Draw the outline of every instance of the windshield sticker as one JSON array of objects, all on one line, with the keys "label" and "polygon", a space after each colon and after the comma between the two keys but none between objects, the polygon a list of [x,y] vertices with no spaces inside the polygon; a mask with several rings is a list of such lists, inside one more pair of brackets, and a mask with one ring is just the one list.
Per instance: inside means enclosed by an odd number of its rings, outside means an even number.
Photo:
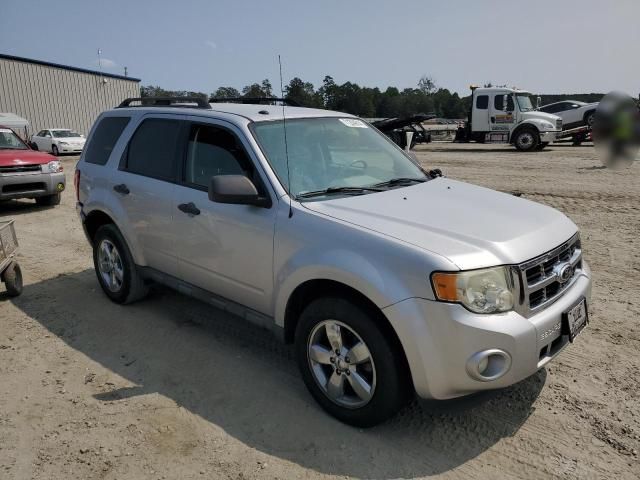
[{"label": "windshield sticker", "polygon": [[358,119],[353,119],[349,118],[345,119],[341,118],[340,121],[341,122],[345,125],[349,127],[356,128],[367,128],[367,126],[365,123]]}]

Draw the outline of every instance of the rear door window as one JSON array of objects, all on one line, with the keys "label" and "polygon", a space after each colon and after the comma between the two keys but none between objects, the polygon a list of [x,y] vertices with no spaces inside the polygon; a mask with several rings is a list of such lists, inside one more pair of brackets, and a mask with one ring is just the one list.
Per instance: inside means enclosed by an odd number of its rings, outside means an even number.
[{"label": "rear door window", "polygon": [[85,162],[93,164],[102,165],[106,164],[116,143],[125,127],[130,121],[130,117],[104,117],[95,128],[95,130],[85,149]]},{"label": "rear door window", "polygon": [[123,169],[129,172],[166,181],[174,181],[176,175],[178,145],[180,138],[180,132],[182,124],[179,120],[152,118],[143,121],[133,135],[126,150]]}]

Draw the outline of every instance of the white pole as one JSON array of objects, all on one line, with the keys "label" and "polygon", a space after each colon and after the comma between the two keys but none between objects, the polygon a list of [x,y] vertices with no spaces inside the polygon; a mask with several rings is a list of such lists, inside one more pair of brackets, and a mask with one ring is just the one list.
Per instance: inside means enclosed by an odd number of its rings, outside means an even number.
[{"label": "white pole", "polygon": [[414,134],[414,132],[408,131],[410,132],[406,132],[406,142],[405,151],[409,152],[410,150],[412,138]]}]

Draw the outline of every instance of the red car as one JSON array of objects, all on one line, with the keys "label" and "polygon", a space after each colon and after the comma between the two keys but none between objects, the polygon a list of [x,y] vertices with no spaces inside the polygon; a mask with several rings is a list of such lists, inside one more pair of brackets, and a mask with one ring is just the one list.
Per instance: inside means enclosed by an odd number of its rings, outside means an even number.
[{"label": "red car", "polygon": [[49,154],[32,150],[12,129],[0,126],[0,200],[23,198],[34,198],[37,204],[50,206],[60,204],[61,192],[65,189],[66,183],[62,165],[57,158]]}]

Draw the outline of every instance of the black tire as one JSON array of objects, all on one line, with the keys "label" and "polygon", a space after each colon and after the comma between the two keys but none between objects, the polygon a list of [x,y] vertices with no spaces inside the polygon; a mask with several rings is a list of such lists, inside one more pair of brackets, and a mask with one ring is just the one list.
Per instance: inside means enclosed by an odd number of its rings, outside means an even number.
[{"label": "black tire", "polygon": [[52,154],[57,157],[58,155],[59,157],[59,151],[57,146],[56,145],[52,145]]},{"label": "black tire", "polygon": [[35,142],[31,142],[30,145],[33,150],[38,151],[38,146]]},{"label": "black tire", "polygon": [[523,129],[518,130],[513,140],[514,144],[518,151],[527,152],[533,151],[538,148],[539,140],[539,136],[537,131],[533,128],[527,127],[521,128]]},{"label": "black tire", "polygon": [[585,113],[584,122],[585,126],[587,126],[593,128],[593,126],[595,119],[595,111],[593,111],[586,114]]},{"label": "black tire", "polygon": [[[402,352],[394,344],[378,325],[375,312],[371,311],[343,298],[335,297],[326,297],[311,302],[302,313],[296,330],[295,343],[297,361],[304,381],[311,394],[324,410],[346,424],[364,428],[376,425],[393,416],[406,402],[410,396],[411,389],[410,375]],[[341,405],[332,400],[316,378],[308,351],[315,331],[322,332],[322,324],[327,321],[335,321],[342,324],[341,329],[345,338],[349,329],[357,335],[366,346],[370,355],[374,381],[373,393],[363,406],[349,406]],[[343,392],[355,392],[350,385],[355,376],[343,373],[344,385]],[[323,369],[330,375],[335,373],[338,364],[332,351],[333,365],[324,365]],[[345,350],[348,343],[345,339]]]},{"label": "black tire", "polygon": [[60,192],[55,194],[46,196],[38,197],[35,198],[37,205],[44,206],[52,206],[59,205],[61,201],[61,196]]},{"label": "black tire", "polygon": [[13,297],[17,297],[22,293],[23,287],[23,280],[20,266],[16,262],[12,262],[2,273],[2,280],[5,284],[6,289],[9,296]]},{"label": "black tire", "polygon": [[[94,268],[99,282],[105,294],[113,301],[120,304],[128,304],[143,299],[148,293],[148,287],[139,273],[137,269],[125,240],[117,227],[113,224],[108,224],[100,227],[95,234],[93,245],[93,252]],[[102,275],[99,263],[99,250],[105,240],[115,247],[119,256],[122,273],[122,278],[120,288],[114,289],[109,287]]]}]

